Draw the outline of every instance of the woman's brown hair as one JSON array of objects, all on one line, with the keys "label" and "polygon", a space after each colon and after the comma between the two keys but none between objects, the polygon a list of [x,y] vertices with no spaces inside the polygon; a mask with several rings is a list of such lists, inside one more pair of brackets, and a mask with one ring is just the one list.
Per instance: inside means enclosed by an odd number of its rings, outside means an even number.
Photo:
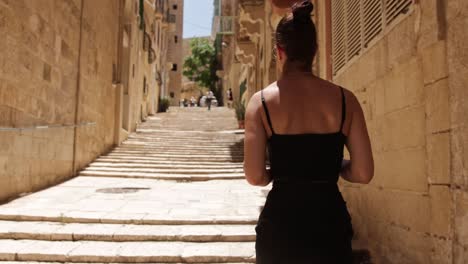
[{"label": "woman's brown hair", "polygon": [[301,71],[311,71],[313,61],[317,51],[317,38],[316,29],[311,17],[311,12],[313,11],[314,7],[310,0],[306,0],[292,5],[292,12],[281,19],[276,31],[276,43],[278,47],[285,51],[287,58],[285,68],[293,66]]}]

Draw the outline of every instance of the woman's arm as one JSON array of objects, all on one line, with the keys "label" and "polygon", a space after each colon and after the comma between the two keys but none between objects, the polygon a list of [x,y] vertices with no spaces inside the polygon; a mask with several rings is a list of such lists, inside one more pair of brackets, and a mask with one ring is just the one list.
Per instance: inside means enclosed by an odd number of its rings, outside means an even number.
[{"label": "woman's arm", "polygon": [[350,182],[367,184],[372,180],[374,173],[374,162],[372,153],[371,144],[362,107],[356,97],[351,93],[347,93],[352,96],[347,96],[349,104],[348,113],[351,113],[350,126],[349,133],[347,139],[346,145],[351,157],[350,161],[344,160],[342,164],[341,177]]},{"label": "woman's arm", "polygon": [[267,134],[264,127],[261,114],[262,108],[260,94],[256,93],[251,99],[246,109],[245,126],[244,155],[244,170],[247,181],[252,185],[259,186],[267,186],[271,181],[271,175],[267,172],[265,163],[266,155]]}]

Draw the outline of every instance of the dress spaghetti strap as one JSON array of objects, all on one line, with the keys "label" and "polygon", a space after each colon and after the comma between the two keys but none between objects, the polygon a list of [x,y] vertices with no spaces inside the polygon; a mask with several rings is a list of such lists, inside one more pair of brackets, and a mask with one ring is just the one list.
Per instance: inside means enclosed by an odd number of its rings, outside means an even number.
[{"label": "dress spaghetti strap", "polygon": [[263,90],[261,90],[261,97],[262,103],[267,119],[270,129],[272,133],[273,136],[275,133],[273,129],[273,128],[271,120],[268,109],[266,103],[263,93]]},{"label": "dress spaghetti strap", "polygon": [[340,87],[341,88],[342,100],[342,119],[341,124],[340,131],[342,134],[344,123],[345,123],[346,115],[346,100],[344,90],[344,88]]}]

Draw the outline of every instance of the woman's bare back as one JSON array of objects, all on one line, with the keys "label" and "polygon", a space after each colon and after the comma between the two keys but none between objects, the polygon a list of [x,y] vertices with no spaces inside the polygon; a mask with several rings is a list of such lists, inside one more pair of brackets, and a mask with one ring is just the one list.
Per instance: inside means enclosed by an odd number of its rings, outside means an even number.
[{"label": "woman's bare back", "polygon": [[[309,74],[294,74],[272,84],[264,90],[264,95],[276,134],[320,134],[335,133],[339,132],[342,118],[342,95],[340,87]],[[345,136],[349,130],[349,122],[345,122],[344,132]],[[268,128],[268,124],[264,113],[263,120],[266,128]],[[351,93],[346,91],[344,96],[349,98]],[[271,130],[267,133],[271,136]]]}]

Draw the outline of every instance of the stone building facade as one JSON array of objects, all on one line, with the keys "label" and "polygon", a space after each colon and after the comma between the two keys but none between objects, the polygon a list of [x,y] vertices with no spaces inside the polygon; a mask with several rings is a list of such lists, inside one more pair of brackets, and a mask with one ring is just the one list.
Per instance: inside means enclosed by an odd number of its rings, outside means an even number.
[{"label": "stone building facade", "polygon": [[[341,65],[338,48],[334,42],[339,42],[337,34],[333,35],[340,16],[335,12],[346,5],[344,1],[333,1],[317,2],[317,18],[322,48],[318,63],[321,75],[353,91],[359,99],[364,109],[372,141],[376,165],[375,179],[367,186],[344,184],[342,190],[349,202],[358,239],[367,243],[379,263],[466,263],[468,259],[468,171],[466,165],[468,144],[467,135],[468,94],[466,88],[468,73],[466,46],[468,39],[467,25],[468,5],[465,1],[430,0],[426,1],[372,1],[383,6],[382,20],[376,20],[380,25],[381,32],[368,34],[363,26],[361,47],[352,45],[350,33],[342,43],[346,51],[346,63]],[[347,26],[352,22],[344,20]]]},{"label": "stone building facade", "polygon": [[166,31],[170,22],[162,11],[156,8],[160,3],[168,0],[155,1],[141,0],[50,0],[38,1],[16,0],[0,0],[0,92],[0,202],[15,197],[20,194],[38,190],[68,179],[97,157],[125,139],[128,133],[134,131],[138,123],[157,111],[160,92],[165,80],[158,79],[158,72],[165,76],[166,67],[156,67],[164,64],[159,57],[167,47],[155,46],[155,31]]},{"label": "stone building facade", "polygon": [[[357,185],[340,182],[342,192],[348,202],[355,230],[356,242],[370,249],[375,263],[468,263],[468,149],[468,90],[465,86],[468,82],[467,30],[468,2],[461,0],[383,0],[362,1],[326,0],[315,2],[314,19],[318,28],[319,52],[313,71],[317,75],[341,85],[354,92],[363,106],[372,141],[376,164],[375,179],[368,185]],[[236,9],[235,34],[224,38],[229,45],[223,50],[227,58],[224,66],[225,86],[239,87],[246,83],[246,99],[278,77],[274,58],[271,54],[274,43],[271,38],[280,17],[285,11],[272,8],[270,1],[236,0],[234,5]]]},{"label": "stone building facade", "polygon": [[184,0],[169,0],[169,19],[172,25],[168,33],[168,44],[167,59],[169,70],[168,96],[171,100],[171,105],[177,105],[179,104],[182,87],[183,59],[183,18]]},{"label": "stone building facade", "polygon": [[220,67],[219,76],[222,81],[222,86],[224,90],[231,88],[234,95],[234,99],[248,100],[254,93],[276,80],[278,70],[276,66],[274,51],[274,34],[276,26],[279,21],[284,10],[276,9],[269,1],[259,0],[235,0],[229,1],[218,0],[219,10],[218,18],[215,17],[213,27],[214,34],[218,39],[220,45],[222,66]]}]

